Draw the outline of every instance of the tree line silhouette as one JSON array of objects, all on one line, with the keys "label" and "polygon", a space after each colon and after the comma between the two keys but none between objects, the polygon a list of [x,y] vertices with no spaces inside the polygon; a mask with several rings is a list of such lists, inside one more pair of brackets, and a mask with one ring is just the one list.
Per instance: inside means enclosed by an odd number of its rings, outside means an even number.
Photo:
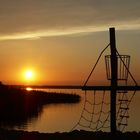
[{"label": "tree line silhouette", "polygon": [[33,118],[37,118],[38,116],[42,111],[42,109],[43,105],[61,103],[76,103],[80,101],[80,96],[75,94],[58,93],[54,92],[47,92],[34,90],[28,91],[25,89],[24,89],[13,87],[8,86],[1,83],[0,84],[0,126],[3,127],[1,126],[13,127],[17,125],[22,125],[26,123],[29,119]]}]

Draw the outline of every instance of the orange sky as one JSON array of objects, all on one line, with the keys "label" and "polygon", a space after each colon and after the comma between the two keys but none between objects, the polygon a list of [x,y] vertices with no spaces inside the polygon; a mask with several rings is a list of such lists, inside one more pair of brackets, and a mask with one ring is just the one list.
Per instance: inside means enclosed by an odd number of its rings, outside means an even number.
[{"label": "orange sky", "polygon": [[[62,0],[48,1],[43,1],[31,0],[29,4],[27,0],[20,2],[15,0],[10,2],[5,1],[1,2],[0,9],[0,80],[9,84],[79,84],[83,84],[85,80],[96,60],[100,52],[109,42],[109,35],[108,28],[112,26],[116,26],[117,47],[121,54],[128,54],[132,56],[131,67],[130,67],[133,74],[138,82],[140,79],[140,73],[139,75],[140,67],[138,62],[139,60],[139,47],[140,43],[139,39],[140,35],[140,12],[139,10],[140,2],[136,0],[132,1],[128,0],[127,2],[119,0],[114,2],[107,0],[109,2],[102,2],[89,0],[85,1],[83,0],[77,1],[73,0],[69,1]],[[101,63],[92,79],[97,83],[104,83],[106,78],[105,74],[104,56]],[[23,72],[27,69],[32,69],[34,73],[34,80],[27,81],[23,75]]]},{"label": "orange sky", "polygon": [[[106,32],[102,32],[94,33],[88,35],[84,35],[75,36],[77,35],[70,36],[54,37],[36,40],[19,40],[1,41],[0,44],[1,48],[0,55],[0,63],[1,67],[0,71],[1,75],[0,74],[0,79],[6,83],[11,84],[83,84],[98,56],[102,49],[108,44],[109,40],[109,35],[108,30]],[[116,35],[117,37],[117,44],[118,48],[121,54],[129,54],[132,56],[131,67],[130,67],[135,76],[139,81],[139,73],[140,67],[138,63],[139,57],[139,47],[138,49],[139,41],[137,36],[140,32],[136,31],[117,31]],[[105,78],[105,72],[104,55],[101,61],[97,67],[97,69],[93,75],[93,79],[97,82],[94,83],[104,83]],[[34,73],[34,80],[28,81],[24,79],[23,72],[27,69],[31,69]],[[106,53],[107,55],[109,52],[109,48]]]}]

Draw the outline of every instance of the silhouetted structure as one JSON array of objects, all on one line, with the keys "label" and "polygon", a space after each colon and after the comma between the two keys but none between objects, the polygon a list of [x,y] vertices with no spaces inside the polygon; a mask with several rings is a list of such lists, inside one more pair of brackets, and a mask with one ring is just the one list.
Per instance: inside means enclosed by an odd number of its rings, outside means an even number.
[{"label": "silhouetted structure", "polygon": [[116,133],[116,93],[117,89],[116,91],[117,83],[117,62],[116,49],[116,45],[115,34],[115,30],[114,28],[110,28],[110,42],[111,58],[111,88],[112,86],[110,100],[111,104],[110,109],[111,107],[111,115],[110,113],[111,117],[111,131],[113,134]]},{"label": "silhouetted structure", "polygon": [[[127,61],[125,62],[126,57],[128,57],[130,60],[129,56],[121,56],[117,51],[116,47],[115,32],[115,28],[111,28],[109,29],[110,33],[110,43],[101,53],[99,57],[92,70],[87,79],[83,88],[82,89],[86,91],[91,90],[110,90],[110,129],[111,133],[113,136],[115,135],[117,130],[116,123],[116,94],[121,92],[118,91],[120,91],[124,93],[124,94],[127,93],[128,90],[133,90],[135,93],[135,90],[140,90],[140,86],[138,86],[135,80],[132,75],[129,71],[128,66],[125,66],[128,64],[129,66],[129,62]],[[110,77],[107,79],[111,80],[111,85],[109,86],[86,86],[87,83],[95,68],[102,54],[109,45],[110,45],[110,50],[111,54],[110,56],[106,56],[106,58],[108,57],[109,59],[107,63],[106,64],[108,68],[110,64],[110,68],[109,73],[107,71],[107,73]],[[128,85],[122,86],[118,86],[118,80],[127,80],[128,74],[129,73],[135,84],[135,86],[126,86]],[[123,70],[122,71],[120,67],[120,70],[123,74],[122,78],[119,79],[118,74],[118,60],[119,58],[123,66]],[[119,117],[124,117],[128,118],[128,116],[124,114]],[[127,110],[128,108],[128,107],[125,108],[121,107],[121,109],[123,109]],[[126,125],[128,124],[124,124],[120,123],[120,125]],[[122,101],[128,101],[123,99],[122,99]],[[126,78],[123,77],[124,76],[126,76]],[[127,64],[125,64],[126,62]]]},{"label": "silhouetted structure", "polygon": [[[81,89],[87,91],[92,90],[94,91],[93,94],[95,94],[95,91],[100,91],[98,90],[103,91],[103,99],[106,90],[110,91],[110,129],[112,136],[116,135],[117,130],[116,123],[116,95],[120,93],[121,92],[122,92],[124,96],[127,92],[128,91],[134,91],[134,92],[130,101],[124,98],[120,99],[121,104],[123,103],[121,102],[126,102],[127,106],[125,107],[120,106],[120,109],[127,111],[129,105],[132,99],[135,94],[135,91],[140,90],[140,86],[137,85],[137,83],[133,77],[129,70],[129,62],[130,56],[124,55],[120,55],[117,50],[116,48],[115,33],[115,28],[111,28],[109,29],[110,33],[110,42],[101,53],[94,66],[85,83],[84,86],[75,86],[65,85],[59,86],[55,85],[49,86],[32,86],[30,87],[41,88],[45,88],[72,89]],[[111,82],[110,86],[87,86],[87,83],[93,72],[100,58],[103,53],[110,45],[111,55],[106,56],[106,60],[107,72],[108,80],[111,80]],[[136,86],[128,86],[127,83],[128,73],[133,81],[134,81],[135,85]],[[78,125],[80,125],[80,121],[82,118],[91,123],[92,123],[92,120],[87,120],[89,119],[84,118],[83,114],[82,114],[79,120],[79,121],[74,128]],[[126,83],[126,85],[121,85],[123,86],[118,85],[118,81],[120,80],[124,80]],[[118,72],[119,67],[120,67],[120,74],[121,72],[124,74],[120,75],[123,77],[119,77]],[[124,114],[119,116],[122,118],[128,118],[128,116]],[[87,111],[84,105],[83,111],[84,110],[91,114],[92,117],[94,113],[94,112],[91,113]],[[97,130],[99,130],[102,126],[98,128],[99,127],[94,128]],[[120,122],[119,126],[120,125],[126,125],[124,122],[124,124]],[[101,101],[101,106],[106,103],[102,102]],[[98,124],[100,121],[100,116],[98,120]],[[85,102],[89,102],[85,98]],[[92,104],[92,103],[89,104],[94,105],[96,105],[96,103]],[[102,110],[99,112],[101,113],[104,111]],[[121,67],[121,66],[123,66],[122,70]],[[87,127],[89,128],[91,125]],[[119,60],[120,62],[117,61]],[[24,86],[19,86],[22,87]],[[86,97],[86,92],[85,95]],[[94,98],[95,100],[95,95]]]}]

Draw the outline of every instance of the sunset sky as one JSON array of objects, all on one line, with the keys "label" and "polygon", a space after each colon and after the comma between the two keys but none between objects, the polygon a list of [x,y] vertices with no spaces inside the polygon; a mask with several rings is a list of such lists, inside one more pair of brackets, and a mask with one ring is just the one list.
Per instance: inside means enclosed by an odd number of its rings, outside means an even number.
[{"label": "sunset sky", "polygon": [[[139,61],[140,45],[140,0],[0,0],[0,80],[5,83],[10,84],[78,84],[82,85],[85,80],[96,60],[99,54],[104,47],[106,47],[109,42],[109,34],[108,30],[111,26],[116,28],[116,34],[117,46],[120,54],[127,54],[131,55],[131,71],[137,81],[140,81],[140,65]],[[96,83],[103,82],[104,74],[103,70],[104,68],[104,57],[98,68],[99,69],[94,76]],[[33,80],[26,77],[25,72],[31,70],[32,72]]]}]

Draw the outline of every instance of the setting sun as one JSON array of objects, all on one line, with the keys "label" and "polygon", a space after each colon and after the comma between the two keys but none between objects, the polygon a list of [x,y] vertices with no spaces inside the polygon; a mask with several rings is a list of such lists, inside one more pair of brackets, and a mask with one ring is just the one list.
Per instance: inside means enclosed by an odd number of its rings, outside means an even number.
[{"label": "setting sun", "polygon": [[29,70],[25,72],[25,78],[27,79],[31,79],[33,76],[33,72],[30,70]]},{"label": "setting sun", "polygon": [[28,81],[34,80],[34,72],[31,70],[26,70],[24,73],[24,78]]},{"label": "setting sun", "polygon": [[18,75],[20,80],[19,80],[22,84],[29,85],[38,83],[38,82],[40,79],[39,70],[38,70],[35,68],[30,66],[30,67],[25,68],[23,69],[22,67],[21,71],[22,72],[18,74],[20,75]]}]

